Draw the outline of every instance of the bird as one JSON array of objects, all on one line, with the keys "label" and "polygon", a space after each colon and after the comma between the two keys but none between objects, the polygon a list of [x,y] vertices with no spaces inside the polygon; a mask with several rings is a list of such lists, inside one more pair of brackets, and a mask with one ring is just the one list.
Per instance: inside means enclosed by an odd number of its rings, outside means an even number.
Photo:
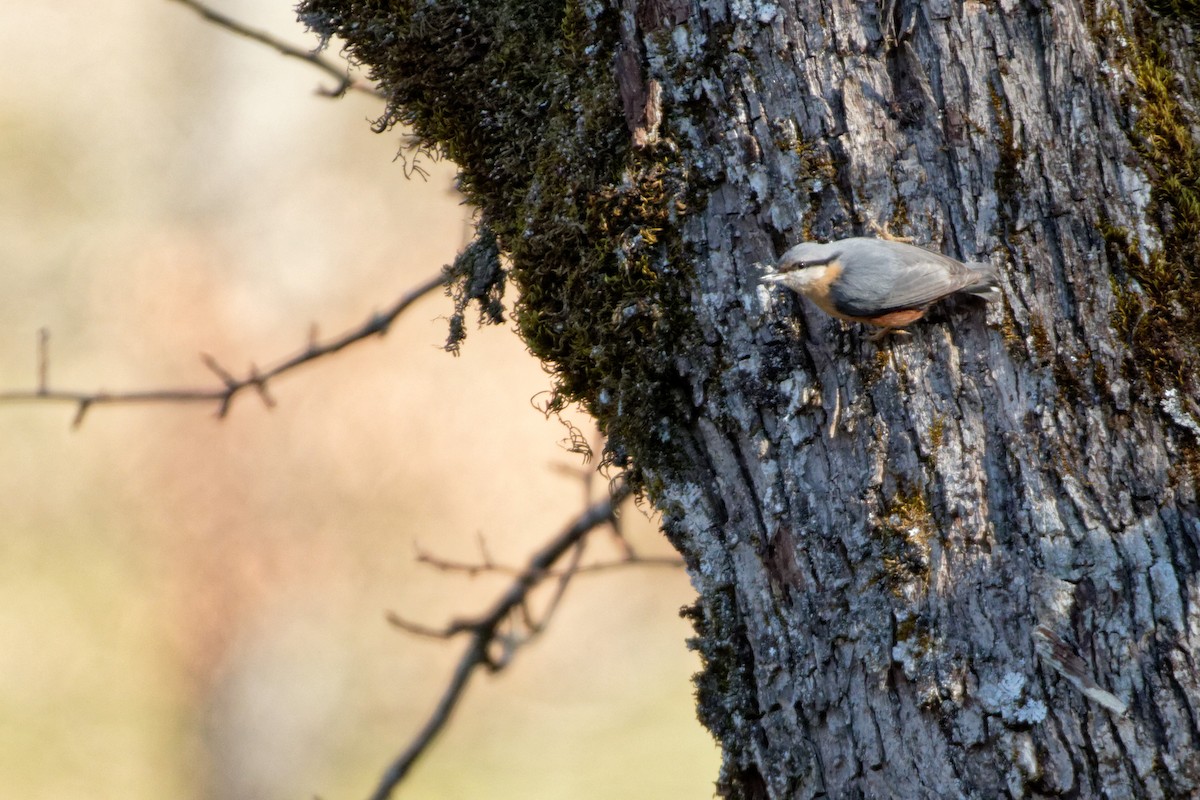
[{"label": "bird", "polygon": [[854,237],[823,243],[805,242],[788,249],[780,259],[775,270],[762,276],[762,282],[780,284],[806,297],[825,313],[839,319],[862,323],[881,328],[871,339],[875,341],[891,333],[907,333],[904,328],[922,318],[934,303],[956,293],[967,293],[989,299],[998,292],[999,276],[996,267],[987,263],[964,263],[928,249],[899,241]]}]

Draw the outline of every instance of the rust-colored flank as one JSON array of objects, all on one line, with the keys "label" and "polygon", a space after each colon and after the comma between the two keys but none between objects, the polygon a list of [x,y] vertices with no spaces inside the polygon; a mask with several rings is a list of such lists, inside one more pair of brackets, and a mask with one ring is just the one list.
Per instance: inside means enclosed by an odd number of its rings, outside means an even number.
[{"label": "rust-colored flank", "polygon": [[866,321],[874,325],[887,328],[901,328],[914,322],[922,317],[925,313],[925,309],[904,309],[873,317],[867,318]]}]

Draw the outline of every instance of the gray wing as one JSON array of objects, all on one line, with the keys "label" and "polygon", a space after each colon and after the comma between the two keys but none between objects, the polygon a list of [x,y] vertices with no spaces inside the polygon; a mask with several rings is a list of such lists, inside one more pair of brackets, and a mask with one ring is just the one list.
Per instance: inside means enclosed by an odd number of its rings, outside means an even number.
[{"label": "gray wing", "polygon": [[838,259],[844,269],[832,292],[839,308],[853,316],[870,316],[901,309],[921,308],[980,281],[980,274],[956,260],[922,248],[902,243],[868,239],[850,239],[840,243]]}]

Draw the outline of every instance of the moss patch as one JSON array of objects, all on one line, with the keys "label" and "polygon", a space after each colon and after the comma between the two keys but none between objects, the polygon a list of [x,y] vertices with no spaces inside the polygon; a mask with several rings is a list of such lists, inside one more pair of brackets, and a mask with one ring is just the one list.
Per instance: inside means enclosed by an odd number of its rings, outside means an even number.
[{"label": "moss patch", "polygon": [[688,640],[688,647],[700,656],[705,669],[694,676],[700,720],[722,742],[737,734],[746,717],[755,706],[753,676],[747,669],[734,666],[753,664],[753,655],[747,650],[746,632],[737,609],[736,599],[731,589],[711,594],[709,607],[697,604],[681,609],[680,616],[692,623],[697,635]]},{"label": "moss patch", "polygon": [[366,67],[388,97],[387,109],[374,125],[381,132],[398,123],[409,127],[425,146],[459,165],[459,188],[478,210],[483,237],[476,246],[495,255],[482,269],[456,270],[454,345],[461,337],[465,302],[479,300],[485,320],[499,321],[499,298],[508,280],[520,291],[513,314],[519,333],[554,378],[550,412],[578,402],[595,416],[608,437],[610,462],[664,466],[676,455],[669,431],[691,411],[674,366],[678,357],[695,339],[687,295],[691,266],[677,233],[679,217],[687,211],[678,198],[696,196],[664,122],[659,145],[635,151],[625,124],[613,71],[618,21],[611,5],[570,0],[475,0],[430,3],[419,0],[303,0],[299,17],[322,37],[343,39],[348,57]]},{"label": "moss patch", "polygon": [[1200,3],[1195,0],[1147,0],[1146,5],[1159,14],[1195,25],[1200,25]]},{"label": "moss patch", "polygon": [[800,224],[800,235],[803,240],[807,241],[816,239],[812,224],[819,216],[822,208],[826,187],[836,184],[838,178],[837,168],[829,151],[813,142],[799,138],[789,143],[778,142],[782,150],[789,146],[799,158],[799,164],[794,179],[796,193],[806,195],[808,199],[807,207]]},{"label": "moss patch", "polygon": [[873,527],[872,534],[877,544],[882,569],[880,579],[894,595],[901,596],[905,587],[915,582],[924,582],[929,578],[930,542],[937,530],[924,495],[917,491],[898,493],[883,511],[882,518]]},{"label": "moss patch", "polygon": [[935,414],[929,429],[930,449],[935,456],[942,445],[944,437],[945,423],[945,417],[939,414]]},{"label": "moss patch", "polygon": [[999,90],[995,85],[990,85],[989,94],[998,133],[997,149],[999,161],[994,173],[994,183],[1000,203],[1001,215],[1006,227],[1011,227],[1011,221],[1016,218],[1023,192],[1023,180],[1020,174],[1019,167],[1025,156],[1024,150],[1017,142],[1011,115]]},{"label": "moss patch", "polygon": [[1029,321],[1029,328],[1033,351],[1039,361],[1045,364],[1053,359],[1054,349],[1051,344],[1048,331],[1040,315],[1030,310]]},{"label": "moss patch", "polygon": [[[567,222],[522,238],[512,248],[513,276],[522,293],[514,311],[518,327],[533,353],[547,363],[556,379],[555,410],[578,401],[606,427],[612,457],[621,465],[631,453],[661,452],[669,436],[670,423],[688,413],[687,395],[674,374],[675,345],[689,339],[690,321],[680,290],[688,262],[673,229],[684,208],[676,202],[684,187],[677,163],[667,153],[633,153],[622,181],[595,187],[576,199],[573,187],[556,180],[553,158],[542,162],[548,174],[526,210],[529,218]],[[673,417],[643,418],[650,409]]]},{"label": "moss patch", "polygon": [[1131,357],[1125,362],[1125,372],[1139,387],[1157,393],[1172,386],[1193,395],[1197,388],[1197,363],[1200,346],[1200,238],[1200,152],[1190,130],[1200,122],[1178,99],[1183,89],[1159,40],[1161,31],[1148,16],[1137,24],[1139,35],[1125,53],[1136,80],[1136,90],[1125,97],[1134,120],[1130,136],[1152,185],[1148,217],[1161,236],[1162,247],[1146,254],[1137,238],[1126,230],[1104,222],[1101,227],[1109,255],[1122,271],[1114,282],[1113,324],[1131,348]]}]

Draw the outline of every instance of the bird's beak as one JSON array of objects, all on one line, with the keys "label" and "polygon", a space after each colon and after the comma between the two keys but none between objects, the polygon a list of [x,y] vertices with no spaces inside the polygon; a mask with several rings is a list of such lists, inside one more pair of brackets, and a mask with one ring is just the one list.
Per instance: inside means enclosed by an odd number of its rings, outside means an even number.
[{"label": "bird's beak", "polygon": [[782,283],[786,275],[782,273],[772,272],[764,274],[760,278],[760,282],[765,283]]}]

